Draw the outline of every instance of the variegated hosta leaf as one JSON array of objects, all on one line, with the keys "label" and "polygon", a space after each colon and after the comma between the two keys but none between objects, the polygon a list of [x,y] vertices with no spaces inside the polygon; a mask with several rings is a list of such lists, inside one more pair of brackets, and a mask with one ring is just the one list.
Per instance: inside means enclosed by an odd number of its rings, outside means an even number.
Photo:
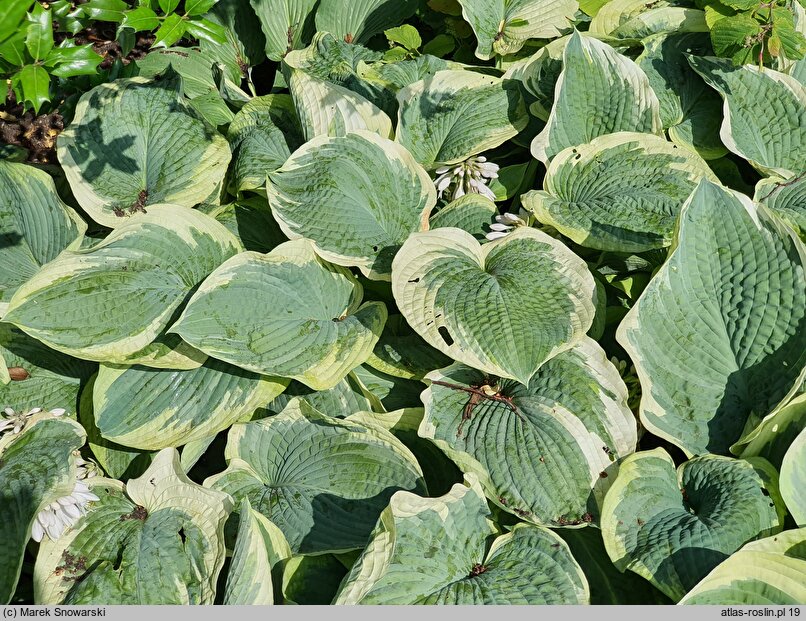
[{"label": "variegated hosta leaf", "polygon": [[238,255],[225,263],[205,280],[190,300],[178,321],[171,329],[189,343],[211,356],[257,373],[296,379],[317,390],[330,389],[370,355],[381,334],[387,315],[383,302],[362,302],[362,287],[347,269],[329,264],[316,255],[310,242],[298,240],[282,244],[267,255],[249,252]]},{"label": "variegated hosta leaf", "polygon": [[615,132],[625,131],[660,134],[662,126],[659,113],[659,102],[646,75],[635,62],[617,52],[607,44],[575,31],[566,45],[563,54],[563,69],[556,86],[554,103],[545,128],[533,141],[531,149],[534,157],[546,163],[565,148],[589,143],[596,137]]},{"label": "variegated hosta leaf", "polygon": [[478,42],[475,54],[479,59],[490,59],[497,55],[504,56],[517,53],[528,39],[552,39],[569,30],[579,5],[578,0],[458,0],[462,8],[463,17],[472,26]]},{"label": "variegated hosta leaf", "polygon": [[468,233],[454,227],[411,235],[394,259],[392,288],[396,302],[406,320],[429,344],[456,360],[477,369],[526,384],[544,361],[570,348],[580,340],[592,323],[594,312],[595,284],[585,263],[560,242],[536,229],[519,228],[503,238],[482,246]]},{"label": "variegated hosta leaf", "polygon": [[640,412],[643,424],[653,433],[670,441],[690,455],[709,452],[724,454],[788,393],[797,380],[806,361],[806,290],[803,285],[806,251],[794,232],[745,196],[703,180],[683,207],[671,255],[620,325],[616,336],[634,362],[643,390]]},{"label": "variegated hosta leaf", "polygon": [[806,584],[802,578],[806,573],[806,528],[784,531],[772,537],[750,542],[719,565],[690,591],[679,603],[683,604],[728,606],[733,605],[798,605],[806,601]]},{"label": "variegated hosta leaf", "polygon": [[136,216],[148,211],[159,211],[162,204],[174,204],[191,207],[206,200],[222,184],[231,155],[227,141],[193,111],[182,97],[180,79],[174,74],[159,81],[134,78],[102,84],[83,95],[77,105],[74,119],[58,139],[58,156],[75,197],[83,209],[98,223],[114,228],[126,223],[130,216]]},{"label": "variegated hosta leaf", "polygon": [[806,174],[802,174],[795,180],[788,181],[774,177],[763,179],[756,184],[754,201],[763,204],[774,212],[797,232],[802,240],[806,240]]},{"label": "variegated hosta leaf", "polygon": [[490,232],[489,225],[495,221],[494,217],[498,212],[494,202],[488,198],[472,192],[463,196],[447,205],[431,216],[429,229],[444,228],[459,228],[473,235],[477,240],[481,241],[485,239],[486,234]]},{"label": "variegated hosta leaf", "polygon": [[451,363],[451,359],[426,343],[419,335],[414,332],[401,315],[391,315],[386,323],[380,338],[367,361],[368,365],[386,374],[405,379],[415,379],[420,380],[428,373],[434,369],[446,366]]},{"label": "variegated hosta leaf", "polygon": [[468,71],[444,70],[400,90],[397,96],[400,108],[396,140],[409,150],[417,161],[429,169],[442,164],[453,164],[498,146],[519,133],[528,123],[528,116],[517,82]]},{"label": "variegated hosta leaf", "polygon": [[230,190],[235,193],[247,190],[256,191],[264,187],[267,173],[279,169],[289,157],[304,141],[291,96],[283,94],[274,94],[254,98],[244,105],[230,124],[227,133],[227,138],[234,155],[230,172]]},{"label": "variegated hosta leaf", "polygon": [[311,76],[346,88],[360,95],[390,115],[395,115],[397,107],[393,87],[383,79],[373,75],[372,66],[383,59],[383,53],[371,50],[355,43],[347,43],[343,38],[335,37],[332,33],[320,32],[314,36],[310,46],[304,49],[290,52],[283,58],[283,64],[289,68],[301,70]]},{"label": "variegated hosta leaf", "polygon": [[217,579],[225,559],[223,531],[225,521],[232,508],[232,501],[226,494],[201,487],[189,480],[179,465],[179,454],[171,447],[157,454],[148,470],[139,479],[130,479],[126,485],[110,479],[94,478],[86,480],[91,491],[100,498],[71,530],[55,541],[45,540],[40,547],[34,571],[34,600],[41,604],[110,605],[213,604]]},{"label": "variegated hosta leaf", "polygon": [[17,288],[36,273],[42,265],[52,260],[65,248],[77,248],[86,229],[84,221],[59,198],[53,181],[47,173],[31,166],[0,160],[0,265],[4,266],[0,274],[0,318],[5,311],[8,303]]},{"label": "variegated hosta leaf", "polygon": [[802,171],[806,157],[806,86],[794,78],[768,68],[761,69],[751,64],[736,68],[731,60],[708,57],[689,57],[692,67],[724,98],[724,119],[720,133],[722,141],[729,150],[746,159],[763,172],[776,174],[787,178]]},{"label": "variegated hosta leaf", "polygon": [[400,145],[367,131],[357,131],[340,137],[320,136],[308,142],[293,154],[281,169],[269,175],[267,190],[272,210],[284,233],[292,239],[305,237],[313,241],[319,254],[327,260],[339,265],[359,267],[363,273],[381,279],[389,280],[393,257],[410,234],[427,228],[430,211],[436,205],[436,190],[430,177],[407,150]]},{"label": "variegated hosta leaf", "polygon": [[365,98],[343,86],[312,76],[301,70],[290,68],[288,84],[306,141],[320,135],[333,136],[341,136],[357,130],[365,130],[373,132],[385,138],[392,139],[394,132],[391,120],[386,113]]},{"label": "variegated hosta leaf", "polygon": [[339,420],[322,414],[303,401],[293,399],[280,414],[254,422],[234,425],[229,433],[225,455],[229,465],[225,471],[206,480],[205,486],[225,491],[238,501],[247,497],[254,508],[281,528],[294,553],[317,553],[352,550],[363,547],[380,513],[396,490],[423,490],[422,472],[413,455],[390,433],[353,422],[349,419]]},{"label": "variegated hosta leaf", "polygon": [[251,5],[259,21],[265,37],[265,51],[268,58],[274,61],[280,61],[288,51],[301,48],[308,42],[315,31],[314,16],[319,0],[285,0],[279,3],[274,0],[250,0]]},{"label": "variegated hosta leaf", "polygon": [[0,538],[0,603],[7,604],[11,601],[20,575],[26,545],[31,536],[32,525],[39,511],[59,498],[70,495],[75,485],[75,467],[72,453],[84,445],[85,433],[81,426],[68,419],[56,419],[46,415],[39,415],[39,420],[29,422],[25,429],[16,437],[9,429],[0,443]]},{"label": "variegated hosta leaf", "polygon": [[806,428],[796,438],[785,455],[780,470],[780,486],[783,499],[792,517],[799,526],[806,526]]},{"label": "variegated hosta leaf", "polygon": [[281,412],[290,401],[297,397],[305,401],[315,409],[337,418],[343,418],[355,412],[379,409],[379,400],[368,392],[355,377],[352,371],[345,378],[328,390],[316,391],[298,382],[292,381],[284,392],[269,403],[264,409],[273,414]]},{"label": "variegated hosta leaf", "polygon": [[496,531],[489,517],[490,513],[477,480],[468,474],[465,485],[457,484],[445,495],[438,498],[423,498],[411,493],[399,492],[393,496],[389,507],[382,512],[368,545],[344,581],[334,603],[388,605],[415,604],[586,604],[589,598],[588,584],[579,566],[562,540],[550,530],[520,523],[509,533],[495,539],[487,552],[487,542]]},{"label": "variegated hosta leaf", "polygon": [[552,158],[544,182],[544,191],[533,191],[523,195],[523,205],[541,222],[549,224],[578,244],[596,249],[620,252],[641,252],[669,245],[680,208],[702,178],[719,181],[705,162],[696,153],[678,147],[658,135],[620,132],[596,138],[590,143],[565,149]]},{"label": "variegated hosta leaf", "polygon": [[280,529],[260,513],[252,509],[248,498],[244,498],[239,508],[240,516],[237,539],[228,574],[223,601],[224,605],[272,605],[274,601],[274,586],[272,578],[272,568],[291,557],[291,550]]},{"label": "variegated hosta leaf", "polygon": [[423,389],[423,384],[419,381],[392,376],[377,370],[365,364],[354,369],[352,374],[360,384],[364,392],[370,395],[373,400],[373,409],[382,412],[388,412],[405,408],[416,408],[421,406],[420,395]]},{"label": "variegated hosta leaf", "polygon": [[720,126],[722,122],[722,104],[718,94],[705,83],[692,69],[686,55],[693,54],[700,56],[713,53],[708,33],[673,33],[654,35],[642,41],[644,50],[635,62],[646,73],[650,84],[660,103],[660,115],[664,129],[668,129],[670,139],[680,146],[695,150],[705,159],[714,159],[724,156],[727,152],[719,137]]},{"label": "variegated hosta leaf", "polygon": [[323,606],[331,603],[348,569],[343,561],[344,555],[326,554],[317,555],[298,555],[291,558],[284,564],[282,575],[282,597],[284,605],[316,605]]},{"label": "variegated hosta leaf", "polygon": [[669,599],[648,582],[633,572],[622,573],[615,568],[606,551],[601,532],[598,528],[566,528],[555,531],[568,545],[574,558],[582,562],[582,567],[590,586],[590,604],[595,605],[666,605],[672,603]]},{"label": "variegated hosta leaf", "polygon": [[602,512],[601,528],[609,556],[620,571],[631,570],[644,577],[676,602],[712,569],[747,542],[780,531],[783,516],[773,501],[778,495],[777,472],[765,459],[753,458],[747,461],[712,455],[698,457],[686,462],[675,471],[674,462],[662,448],[631,455],[621,463],[618,476],[606,496]]},{"label": "variegated hosta leaf", "polygon": [[414,14],[418,6],[418,0],[347,0],[320,0],[316,13],[315,23],[318,31],[331,33],[340,39],[354,43],[365,43],[374,35],[403,22]]},{"label": "variegated hosta leaf", "polygon": [[591,20],[589,31],[596,36],[601,37],[609,35],[639,16],[657,9],[662,9],[672,7],[681,3],[676,0],[659,0],[655,2],[648,3],[643,0],[608,0]]},{"label": "variegated hosta leaf", "polygon": [[556,85],[563,68],[563,56],[565,47],[572,36],[568,35],[551,41],[539,49],[518,68],[508,71],[504,76],[513,79],[520,79],[527,92],[531,95],[529,109],[532,116],[544,121],[548,120],[555,96]]},{"label": "variegated hosta leaf", "polygon": [[[239,242],[225,227],[206,215],[185,207],[165,205],[126,223],[116,229],[101,242],[87,249],[63,252],[57,259],[47,264],[18,290],[12,299],[4,319],[56,350],[85,359],[114,363],[140,363],[153,365],[155,361],[143,355],[139,361],[135,355],[147,348],[159,337],[187,296],[205,277],[228,258],[241,250]],[[199,365],[198,356],[191,356],[190,367]]]},{"label": "variegated hosta leaf", "polygon": [[[788,449],[799,433],[806,425],[806,386],[801,386],[789,395],[759,423],[755,427],[751,432],[742,437],[740,441],[730,447],[731,452],[739,457],[746,458],[753,456],[762,456],[779,469]],[[806,378],[806,368],[801,376]]]},{"label": "variegated hosta leaf", "polygon": [[[636,448],[637,436],[635,419],[627,405],[627,390],[618,372],[595,341],[585,338],[575,347],[554,357],[542,365],[527,387],[512,381],[503,381],[459,364],[428,374],[431,385],[421,396],[426,410],[418,435],[433,440],[464,471],[476,474],[491,501],[524,520],[554,526],[590,522],[598,517],[598,507],[616,471],[614,460],[632,453]],[[494,395],[490,398],[480,396],[479,392]]]},{"label": "variegated hosta leaf", "polygon": [[142,367],[117,367],[102,365],[94,385],[93,402],[95,422],[103,437],[126,447],[153,450],[182,445],[214,435],[240,420],[251,415],[282,392],[288,384],[288,380],[258,375],[209,358],[202,367],[190,370],[165,370]]},{"label": "variegated hosta leaf", "polygon": [[47,410],[58,408],[65,408],[72,412],[76,411],[80,387],[91,376],[95,369],[94,364],[68,356],[47,347],[10,324],[0,322],[0,408],[10,407],[16,411],[21,411],[37,407]]}]

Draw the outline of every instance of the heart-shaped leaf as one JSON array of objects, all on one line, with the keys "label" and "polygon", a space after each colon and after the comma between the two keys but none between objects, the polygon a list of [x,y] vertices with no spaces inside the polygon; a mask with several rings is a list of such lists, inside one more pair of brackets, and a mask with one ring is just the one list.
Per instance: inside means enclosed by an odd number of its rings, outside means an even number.
[{"label": "heart-shaped leaf", "polygon": [[698,457],[686,462],[675,471],[674,462],[662,448],[631,455],[621,463],[618,476],[608,492],[603,505],[601,526],[608,555],[619,570],[629,569],[644,577],[676,602],[716,566],[747,542],[780,531],[782,519],[774,500],[778,495],[776,470],[765,460],[756,457],[746,461],[713,455]]},{"label": "heart-shaped leaf", "polygon": [[100,498],[70,531],[55,541],[47,539],[41,545],[34,570],[34,600],[43,604],[104,605],[213,604],[217,578],[226,558],[223,534],[224,523],[232,507],[232,500],[224,493],[204,488],[192,482],[182,471],[176,449],[168,448],[159,453],[143,476],[126,484],[98,477],[86,480],[90,490]]},{"label": "heart-shaped leaf", "polygon": [[413,455],[390,433],[375,427],[367,427],[356,422],[332,418],[319,412],[303,401],[293,399],[280,414],[254,422],[234,425],[229,432],[225,455],[229,464],[227,470],[206,480],[204,486],[227,492],[238,501],[248,496],[254,509],[270,519],[281,529],[295,554],[346,551],[363,547],[380,513],[396,490],[423,490],[422,473]]},{"label": "heart-shaped leaf", "polygon": [[534,140],[531,147],[534,157],[546,163],[565,148],[589,143],[598,136],[624,131],[659,134],[662,127],[659,111],[660,105],[646,75],[634,61],[620,54],[607,44],[589,36],[574,32],[565,47],[563,54],[563,69],[556,84],[554,103],[545,128]]},{"label": "heart-shaped leaf", "polygon": [[168,203],[192,207],[208,198],[220,185],[226,173],[231,154],[226,140],[196,114],[181,96],[181,81],[175,73],[160,80],[149,81],[142,78],[134,78],[102,84],[83,95],[77,104],[74,119],[58,139],[58,156],[74,195],[83,209],[99,224],[114,228],[126,222],[129,217],[160,209],[160,204]]},{"label": "heart-shaped leaf", "polygon": [[519,133],[528,124],[528,117],[517,82],[461,70],[446,70],[401,89],[397,96],[400,108],[396,140],[409,150],[417,161],[429,169],[444,164],[453,164],[498,146]]},{"label": "heart-shaped leaf", "polygon": [[477,369],[527,384],[542,363],[578,343],[591,325],[594,313],[595,285],[585,263],[561,243],[536,229],[519,228],[504,238],[482,246],[467,232],[453,228],[441,228],[430,232],[411,235],[394,259],[392,288],[396,302],[410,326],[431,345],[456,360]]},{"label": "heart-shaped leaf", "polygon": [[306,143],[292,155],[282,168],[270,174],[267,190],[272,211],[284,232],[291,239],[305,237],[313,241],[319,254],[327,260],[339,265],[359,267],[364,274],[388,281],[394,255],[410,234],[427,228],[429,213],[436,203],[436,190],[430,177],[404,147],[368,131],[357,131],[340,137],[320,136]]},{"label": "heart-shaped leaf", "polygon": [[651,134],[621,132],[596,138],[589,144],[567,148],[556,155],[549,166],[544,182],[545,191],[532,191],[523,196],[524,207],[533,212],[539,221],[551,225],[578,244],[602,250],[621,252],[640,252],[669,245],[680,208],[702,178],[719,181],[705,162],[697,154]]},{"label": "heart-shaped leaf", "polygon": [[[47,264],[18,290],[12,299],[4,319],[56,350],[85,359],[124,364],[138,362],[134,356],[152,344],[170,323],[175,312],[184,302],[187,295],[211,272],[228,258],[241,250],[239,242],[226,228],[208,216],[185,207],[161,206],[152,213],[144,214],[117,228],[101,242],[86,249],[65,251],[55,260]],[[198,356],[190,354],[189,367],[199,366]],[[147,355],[138,360],[146,364],[155,363]]]},{"label": "heart-shaped leaf", "polygon": [[597,519],[600,503],[616,471],[613,461],[634,452],[637,440],[635,419],[627,404],[627,390],[617,371],[598,344],[586,337],[577,346],[554,357],[542,365],[526,387],[516,382],[487,377],[484,373],[457,364],[425,376],[432,384],[421,396],[426,410],[418,435],[433,440],[464,471],[476,474],[491,501],[524,520],[553,526],[584,523]]},{"label": "heart-shaped leaf", "polygon": [[683,207],[672,253],[618,328],[617,337],[634,362],[643,390],[640,412],[643,424],[654,434],[669,440],[691,455],[709,452],[727,454],[729,447],[749,431],[786,396],[798,379],[806,361],[806,289],[802,286],[806,251],[793,231],[747,197],[703,180]]},{"label": "heart-shaped leaf", "polygon": [[312,244],[306,239],[283,243],[267,255],[249,252],[235,256],[220,267],[200,286],[171,330],[198,349],[216,358],[258,373],[296,379],[317,390],[331,388],[370,355],[381,334],[388,313],[383,302],[362,302],[362,287],[347,269],[326,263],[314,252]]},{"label": "heart-shaped leaf", "polygon": [[383,511],[368,545],[343,582],[334,604],[402,605],[407,604],[581,604],[589,602],[588,585],[584,575],[562,540],[549,530],[520,523],[510,532],[495,539],[487,551],[487,541],[496,531],[488,517],[490,513],[476,478],[468,474],[465,485],[457,484],[445,495],[437,498],[423,498],[411,493],[399,492],[393,496],[388,508]]},{"label": "heart-shaped leaf", "polygon": [[356,43],[365,43],[374,35],[401,23],[413,15],[418,6],[418,0],[351,0],[347,3],[342,0],[320,0],[315,22],[318,31],[331,33],[340,39]]}]

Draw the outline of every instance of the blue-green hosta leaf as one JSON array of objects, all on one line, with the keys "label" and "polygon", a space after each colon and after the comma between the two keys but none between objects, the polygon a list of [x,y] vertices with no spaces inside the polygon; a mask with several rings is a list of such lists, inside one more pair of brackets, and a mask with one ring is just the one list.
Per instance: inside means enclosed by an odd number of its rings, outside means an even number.
[{"label": "blue-green hosta leaf", "polygon": [[58,156],[75,197],[83,209],[99,224],[113,228],[146,211],[160,210],[159,204],[168,203],[191,207],[202,202],[218,188],[224,178],[231,155],[227,141],[196,114],[180,95],[179,76],[155,81],[136,78],[119,80],[96,87],[82,96],[77,105],[74,119],[59,137],[57,148]]},{"label": "blue-green hosta leaf", "polygon": [[320,136],[308,142],[295,152],[280,170],[269,174],[267,190],[272,211],[285,234],[292,239],[306,237],[314,242],[317,252],[325,259],[338,265],[359,267],[364,274],[386,280],[390,278],[392,259],[410,234],[427,228],[429,215],[436,202],[436,190],[430,177],[405,148],[398,144],[367,131],[358,131],[339,137]]},{"label": "blue-green hosta leaf", "polygon": [[[89,248],[64,252],[55,260],[46,265],[19,289],[12,299],[4,319],[56,350],[85,359],[113,363],[137,363],[134,355],[148,347],[161,335],[190,292],[211,272],[228,258],[241,250],[239,242],[225,227],[206,215],[185,207],[164,205],[120,226],[101,242]],[[190,368],[199,365],[198,356],[188,354]],[[143,363],[160,363],[142,356]]]},{"label": "blue-green hosta leaf", "polygon": [[330,604],[338,590],[341,582],[347,572],[348,568],[336,554],[321,554],[319,555],[302,555],[294,556],[285,563],[282,574],[282,591],[283,603],[287,605],[318,605],[322,606]]},{"label": "blue-green hosta leaf", "polygon": [[637,39],[642,40],[648,37],[660,34],[677,33],[709,33],[704,11],[685,7],[657,7],[639,14],[625,22],[609,34],[620,39]]},{"label": "blue-green hosta leaf", "polygon": [[747,461],[712,455],[698,457],[686,462],[675,471],[674,462],[662,448],[631,455],[620,464],[618,477],[608,492],[603,505],[601,525],[606,548],[612,561],[621,572],[630,569],[648,580],[673,600],[678,601],[711,570],[748,541],[778,532],[783,518],[773,500],[777,495],[777,474],[772,466],[760,457]]},{"label": "blue-green hosta leaf", "polygon": [[806,601],[806,584],[802,578],[806,573],[806,527],[788,531],[756,541],[750,542],[719,565],[691,590],[679,603],[683,604],[728,606],[733,605],[796,605]]},{"label": "blue-green hosta leaf", "polygon": [[720,126],[722,122],[722,105],[719,96],[691,69],[686,54],[705,55],[712,53],[710,38],[707,33],[674,33],[654,35],[642,41],[644,50],[636,61],[639,66],[646,74],[652,88],[660,101],[660,115],[664,128],[668,130],[671,140],[680,146],[693,149],[706,159],[714,159],[724,156],[727,152],[719,137]]},{"label": "blue-green hosta leaf", "polygon": [[418,6],[417,0],[339,0],[320,0],[315,19],[316,27],[318,31],[331,33],[340,39],[354,43],[365,43],[374,35],[399,24],[413,15]]},{"label": "blue-green hosta leaf", "polygon": [[227,470],[206,480],[205,486],[225,491],[237,500],[248,497],[252,506],[280,528],[295,553],[317,553],[352,550],[363,547],[378,517],[396,490],[424,490],[421,470],[414,457],[391,433],[352,422],[350,418],[339,420],[322,414],[303,401],[292,400],[281,414],[254,422],[234,425],[230,431],[225,455],[229,465]]},{"label": "blue-green hosta leaf", "polygon": [[[779,468],[788,449],[798,435],[806,426],[806,386],[801,386],[792,392],[749,433],[742,437],[740,441],[729,447],[732,453],[743,458],[754,456],[761,456],[771,462],[775,467]],[[806,370],[801,376],[806,376]]]},{"label": "blue-green hosta leaf", "polygon": [[227,577],[223,601],[224,605],[272,605],[274,601],[274,587],[272,577],[272,568],[291,557],[291,550],[281,530],[260,513],[252,509],[249,500],[245,496],[239,508],[240,518],[236,543]]},{"label": "blue-green hosta leaf", "polygon": [[780,491],[786,505],[795,522],[800,526],[806,526],[806,485],[806,428],[795,439],[783,459],[780,471]]},{"label": "blue-green hosta leaf", "polygon": [[762,172],[773,173],[787,178],[800,172],[806,159],[806,86],[792,77],[767,68],[761,70],[753,64],[735,68],[731,60],[707,57],[698,58],[692,57],[688,60],[693,68],[724,98],[724,119],[720,134],[723,143],[731,151],[748,160]]},{"label": "blue-green hosta leaf", "polygon": [[84,444],[85,434],[80,425],[68,419],[54,419],[50,414],[41,414],[37,420],[31,420],[19,435],[7,434],[0,442],[0,534],[2,541],[0,548],[0,602],[6,604],[10,602],[19,578],[26,545],[31,536],[32,525],[39,511],[59,498],[70,495],[75,485],[75,466],[72,454]]},{"label": "blue-green hosta leaf", "polygon": [[487,552],[487,542],[496,533],[481,488],[473,475],[467,475],[465,485],[457,484],[445,495],[437,498],[423,498],[411,493],[399,492],[393,496],[389,507],[382,512],[368,545],[344,581],[334,604],[533,604],[588,604],[589,594],[587,580],[564,542],[551,531],[536,526],[520,524],[509,533],[496,538]]},{"label": "blue-green hosta leaf", "polygon": [[77,248],[87,226],[78,215],[59,198],[52,179],[48,174],[31,166],[0,160],[0,262],[3,266],[0,276],[0,318],[15,290],[36,273],[43,264],[52,260],[65,248]]},{"label": "blue-green hosta leaf", "polygon": [[392,138],[394,133],[391,120],[386,113],[365,98],[343,86],[312,76],[301,70],[291,68],[288,82],[298,117],[306,140],[322,135],[339,136],[358,130],[365,130],[374,132],[385,138]]},{"label": "blue-green hosta leaf", "polygon": [[410,326],[432,346],[454,359],[474,368],[527,384],[543,362],[578,343],[593,322],[595,293],[594,281],[584,262],[560,242],[536,229],[521,227],[503,238],[482,246],[467,232],[454,228],[443,228],[410,236],[394,260],[392,288],[397,305]]},{"label": "blue-green hosta leaf", "polygon": [[315,409],[337,418],[343,418],[359,411],[367,411],[380,409],[380,404],[377,398],[368,392],[355,377],[352,371],[347,376],[330,389],[320,391],[316,391],[298,382],[292,381],[283,393],[266,405],[266,410],[273,414],[280,413],[293,398],[298,397],[305,401]]},{"label": "blue-green hosta leaf", "polygon": [[460,69],[465,68],[462,64],[436,57],[429,54],[424,54],[415,58],[391,63],[377,63],[365,68],[363,75],[367,78],[375,78],[389,85],[391,89],[398,90],[417,82],[431,77],[439,71],[450,69]]},{"label": "blue-green hosta leaf", "polygon": [[254,98],[244,105],[234,118],[228,129],[227,136],[233,151],[233,160],[230,172],[230,190],[236,192],[248,190],[255,191],[264,187],[267,173],[276,171],[304,141],[292,98],[284,94],[274,94]]},{"label": "blue-green hosta leaf", "polygon": [[171,329],[189,343],[211,356],[257,373],[293,378],[317,390],[330,389],[370,355],[381,334],[387,315],[386,306],[381,302],[362,303],[362,287],[347,269],[329,264],[320,258],[306,239],[283,243],[267,255],[249,252],[238,255],[225,263],[205,280],[190,300],[180,319]]},{"label": "blue-green hosta leaf", "polygon": [[41,545],[34,570],[34,599],[39,603],[49,605],[62,604],[87,605],[108,604],[129,605],[186,604],[213,604],[217,579],[225,559],[223,531],[226,519],[232,508],[232,500],[224,493],[204,488],[192,482],[181,469],[178,452],[170,447],[157,454],[148,470],[139,478],[130,480],[125,484],[110,479],[94,478],[86,480],[91,491],[100,498],[70,531],[55,541],[46,540]]},{"label": "blue-green hosta leaf", "polygon": [[670,600],[648,582],[633,572],[621,573],[615,568],[606,551],[600,530],[596,528],[567,528],[556,531],[568,545],[573,556],[580,563],[590,586],[590,604],[595,605],[624,605],[671,604]]},{"label": "blue-green hosta leaf", "polygon": [[477,240],[481,241],[485,239],[486,234],[490,232],[489,225],[495,222],[495,216],[498,212],[494,202],[488,198],[471,192],[453,201],[432,215],[430,219],[429,229],[446,228],[459,228],[473,235]]},{"label": "blue-green hosta leaf", "polygon": [[47,347],[10,324],[0,322],[0,409],[10,407],[16,411],[21,411],[37,407],[47,410],[63,407],[72,412],[76,411],[80,387],[93,374],[95,365],[63,354]]},{"label": "blue-green hosta leaf", "polygon": [[314,21],[314,16],[319,0],[284,0],[279,3],[275,0],[250,0],[251,5],[259,21],[265,37],[265,54],[271,60],[279,62],[288,51],[301,48],[309,41],[315,30]]},{"label": "blue-green hosta leaf", "polygon": [[472,26],[478,42],[475,53],[478,58],[485,59],[513,54],[519,51],[528,39],[552,39],[569,30],[579,5],[578,0],[458,0],[462,8],[463,17]]},{"label": "blue-green hosta leaf", "polygon": [[444,70],[400,90],[397,96],[400,107],[396,140],[411,152],[415,159],[428,169],[441,165],[461,162],[472,156],[498,146],[518,134],[528,124],[528,117],[518,83],[474,72],[457,70]]},{"label": "blue-green hosta leaf", "polygon": [[755,189],[754,201],[763,204],[774,212],[797,232],[802,240],[806,240],[806,174],[800,174],[797,178],[787,181],[776,177],[766,178],[759,181]]},{"label": "blue-green hosta leaf", "polygon": [[402,378],[386,374],[373,368],[367,364],[354,368],[352,373],[364,392],[372,397],[373,409],[382,412],[387,412],[400,409],[417,407],[421,407],[420,394],[423,389],[423,384],[419,381]]},{"label": "blue-green hosta leaf", "polygon": [[564,149],[552,159],[544,180],[544,191],[532,191],[522,196],[523,206],[534,214],[538,221],[552,226],[578,244],[596,249],[620,252],[641,252],[669,245],[680,208],[702,178],[719,181],[703,159],[689,149],[683,149],[659,136],[627,132],[620,132],[595,138],[591,143]]},{"label": "blue-green hosta leaf", "polygon": [[563,54],[563,69],[556,85],[554,103],[545,128],[534,140],[531,147],[532,153],[536,158],[546,163],[563,149],[591,142],[596,137],[615,132],[625,131],[660,134],[662,126],[659,111],[659,102],[646,75],[635,62],[617,52],[607,44],[575,31],[566,45]]},{"label": "blue-green hosta leaf", "polygon": [[156,452],[139,450],[117,444],[102,437],[95,423],[93,407],[93,391],[97,373],[87,383],[81,392],[78,411],[78,419],[86,431],[87,435],[87,444],[91,451],[94,459],[102,468],[106,475],[115,479],[126,480],[140,476],[144,473],[150,464]]},{"label": "blue-green hosta leaf", "polygon": [[[635,419],[627,405],[627,389],[615,368],[595,341],[585,338],[575,347],[556,356],[543,364],[527,386],[486,376],[481,372],[457,364],[427,375],[432,385],[421,395],[426,412],[418,435],[433,440],[464,471],[476,474],[491,501],[524,520],[554,526],[589,522],[597,518],[599,505],[617,469],[613,461],[635,451],[637,436]],[[478,391],[495,395],[493,399],[478,396]]]},{"label": "blue-green hosta leaf", "polygon": [[680,447],[689,455],[709,452],[726,454],[730,446],[756,425],[793,388],[806,362],[806,292],[803,285],[806,250],[792,230],[745,196],[703,180],[683,207],[672,253],[618,328],[617,337],[634,362],[642,386],[641,419],[646,429]]},{"label": "blue-green hosta leaf", "polygon": [[435,369],[449,365],[452,360],[426,343],[419,335],[414,332],[401,315],[391,315],[387,321],[382,334],[366,364],[381,372],[396,377],[421,380],[426,374]]},{"label": "blue-green hosta leaf", "polygon": [[104,438],[127,447],[150,450],[182,445],[214,435],[226,429],[235,422],[251,415],[282,392],[288,384],[288,380],[258,375],[209,358],[202,367],[190,370],[153,369],[145,367],[117,367],[102,365],[93,389],[93,406],[96,425]]}]

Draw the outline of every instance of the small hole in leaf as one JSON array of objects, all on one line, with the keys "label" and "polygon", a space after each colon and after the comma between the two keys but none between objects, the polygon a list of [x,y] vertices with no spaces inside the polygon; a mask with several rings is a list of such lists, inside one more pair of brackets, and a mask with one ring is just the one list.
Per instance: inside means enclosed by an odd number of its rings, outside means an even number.
[{"label": "small hole in leaf", "polygon": [[178,532],[178,534],[181,540],[183,545],[184,545],[186,541],[186,537],[185,532],[183,528],[180,528]]},{"label": "small hole in leaf", "polygon": [[438,331],[440,335],[445,342],[447,346],[452,346],[454,343],[454,339],[450,335],[449,330],[443,326],[438,328]]},{"label": "small hole in leaf", "polygon": [[373,252],[378,252],[379,248],[377,245],[372,246]]},{"label": "small hole in leaf", "polygon": [[761,488],[761,491],[763,495],[768,497],[770,495],[768,490],[764,488]]},{"label": "small hole in leaf", "polygon": [[418,283],[420,280],[419,276],[418,278],[413,278],[415,279],[408,280],[408,283]]}]

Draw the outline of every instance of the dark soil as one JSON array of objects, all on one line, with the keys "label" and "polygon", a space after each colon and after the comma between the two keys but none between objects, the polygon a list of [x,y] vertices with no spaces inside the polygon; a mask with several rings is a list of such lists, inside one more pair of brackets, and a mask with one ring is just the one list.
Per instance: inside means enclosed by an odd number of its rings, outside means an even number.
[{"label": "dark soil", "polygon": [[[28,163],[51,164],[56,163],[55,145],[57,136],[64,128],[64,121],[58,109],[36,116],[32,111],[24,112],[22,106],[16,102],[13,93],[9,90],[5,102],[0,105],[0,143],[21,147],[28,152]],[[148,52],[155,39],[152,33],[138,33],[135,46],[128,55],[122,57],[122,50],[115,38],[115,24],[100,22],[96,22],[74,36],[74,40],[78,45],[92,44],[94,50],[104,58],[99,67],[102,71],[108,70],[118,58],[124,65],[144,57]],[[54,38],[57,45],[67,37],[65,33],[54,32]]]}]

